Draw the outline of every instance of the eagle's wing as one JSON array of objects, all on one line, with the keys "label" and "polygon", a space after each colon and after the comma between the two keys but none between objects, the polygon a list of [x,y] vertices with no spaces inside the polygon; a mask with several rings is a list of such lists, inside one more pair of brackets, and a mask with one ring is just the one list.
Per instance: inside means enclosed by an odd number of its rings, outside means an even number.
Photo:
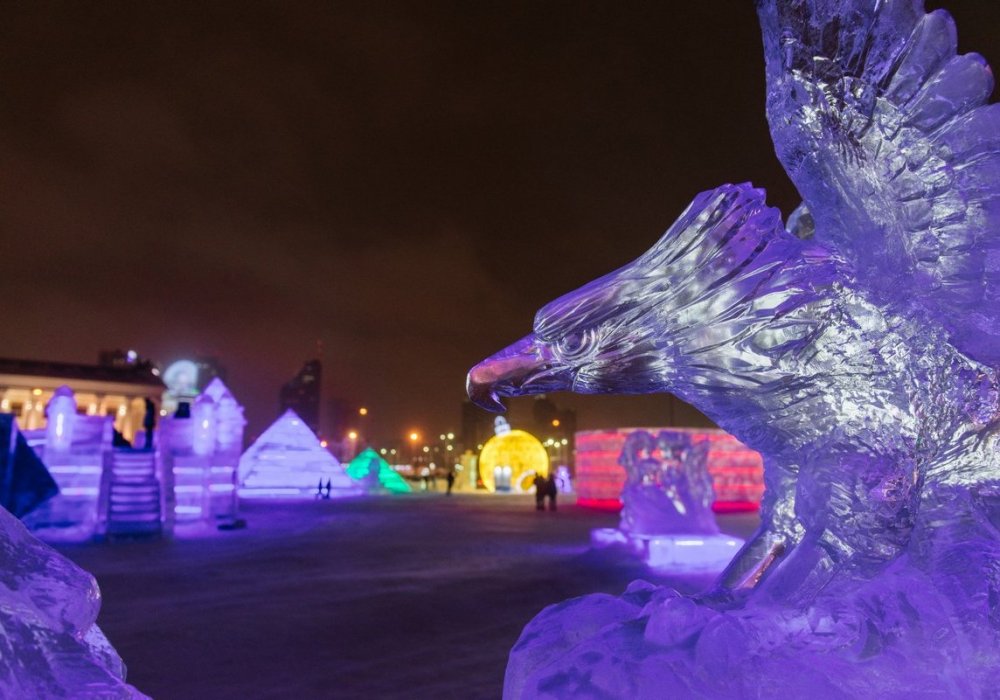
[{"label": "eagle's wing", "polygon": [[922,0],[758,0],[767,64],[767,114],[777,153],[814,219],[816,239],[828,244],[854,265],[859,281],[885,302],[916,303],[915,309],[947,327],[956,346],[976,359],[995,366],[1000,359],[1000,106],[986,104],[994,86],[990,68],[978,54],[957,55],[955,24],[945,11],[924,13]]}]

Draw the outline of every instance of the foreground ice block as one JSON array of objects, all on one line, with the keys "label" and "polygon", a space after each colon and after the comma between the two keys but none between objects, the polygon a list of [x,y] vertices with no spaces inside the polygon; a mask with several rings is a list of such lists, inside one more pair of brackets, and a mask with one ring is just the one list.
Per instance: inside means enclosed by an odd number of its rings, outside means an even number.
[{"label": "foreground ice block", "polygon": [[529,625],[511,654],[506,686],[507,697],[806,697],[829,698],[994,697],[1000,687],[1000,205],[1000,108],[987,104],[994,78],[980,55],[957,55],[954,22],[942,11],[925,14],[921,0],[757,0],[766,60],[768,120],[778,156],[805,201],[785,223],[750,185],[727,185],[698,196],[657,244],[633,263],[547,305],[536,316],[533,333],[476,366],[468,374],[469,395],[483,407],[499,409],[500,397],[571,389],[583,393],[674,392],[764,457],[766,491],[761,506],[761,525],[708,593],[693,598],[639,584],[621,598],[591,596],[550,608]]},{"label": "foreground ice block", "polygon": [[28,533],[24,526],[7,511],[0,509],[0,698],[73,698],[99,700],[146,698],[125,682],[125,666],[95,623],[100,606],[100,593],[93,577]]}]

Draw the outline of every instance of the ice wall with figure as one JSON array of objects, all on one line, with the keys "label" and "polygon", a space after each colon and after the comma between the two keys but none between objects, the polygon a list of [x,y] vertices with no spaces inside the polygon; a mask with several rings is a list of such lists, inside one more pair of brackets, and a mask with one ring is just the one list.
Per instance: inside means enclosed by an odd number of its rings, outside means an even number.
[{"label": "ice wall with figure", "polygon": [[5,510],[0,509],[0,554],[3,562],[0,577],[0,698],[71,698],[85,700],[128,700],[147,697],[125,682],[125,667],[121,659],[95,623],[100,606],[100,593],[94,578],[45,544],[34,538],[18,520]]},{"label": "ice wall with figure", "polygon": [[922,0],[757,0],[766,65],[767,115],[777,155],[804,200],[786,222],[750,184],[726,185],[698,195],[654,247],[635,261],[541,308],[531,333],[472,368],[467,381],[469,397],[487,409],[502,409],[501,397],[566,390],[584,393],[675,393],[765,458],[761,526],[708,591],[694,598],[639,582],[622,597],[590,596],[552,607],[532,621],[512,651],[504,688],[507,697],[821,697],[826,698],[993,697],[1000,684],[1000,305],[1000,108],[987,104],[995,82],[988,66],[977,54],[958,55],[955,25],[945,11],[925,13]]},{"label": "ice wall with figure", "polygon": [[241,457],[239,463],[240,497],[308,497],[316,494],[320,484],[330,484],[330,496],[335,498],[360,494],[364,490],[351,479],[343,467],[329,451],[325,449],[312,431],[293,410],[289,409],[259,436]]},{"label": "ice wall with figure", "polygon": [[576,433],[576,489],[580,505],[606,510],[618,510],[621,506],[621,494],[626,478],[626,472],[619,459],[627,437],[638,429],[656,433],[666,430],[689,435],[694,443],[709,442],[707,468],[712,477],[715,496],[713,508],[716,512],[753,511],[759,508],[764,488],[762,456],[723,430],[703,428],[655,427],[644,428],[624,427],[618,429],[582,431]]}]

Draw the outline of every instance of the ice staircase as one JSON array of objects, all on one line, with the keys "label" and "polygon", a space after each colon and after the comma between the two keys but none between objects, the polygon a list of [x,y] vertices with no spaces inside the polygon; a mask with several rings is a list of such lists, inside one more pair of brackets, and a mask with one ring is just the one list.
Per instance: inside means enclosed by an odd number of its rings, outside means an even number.
[{"label": "ice staircase", "polygon": [[161,513],[161,485],[157,476],[155,455],[154,451],[112,450],[105,455],[106,499],[106,511],[105,535],[111,537],[161,536],[162,532]]}]

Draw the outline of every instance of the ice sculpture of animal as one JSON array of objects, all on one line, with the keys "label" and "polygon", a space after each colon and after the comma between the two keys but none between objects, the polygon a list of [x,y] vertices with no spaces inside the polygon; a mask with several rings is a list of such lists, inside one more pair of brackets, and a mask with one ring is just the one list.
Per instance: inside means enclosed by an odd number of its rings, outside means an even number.
[{"label": "ice sculpture of animal", "polygon": [[[759,189],[733,184],[699,195],[654,247],[632,263],[545,306],[537,314],[533,333],[474,367],[468,377],[469,395],[483,407],[499,409],[499,397],[563,390],[591,393],[672,392],[693,404],[766,459],[762,526],[723,573],[714,592],[695,601],[639,586],[610,607],[594,598],[545,612],[531,624],[512,654],[507,695],[562,696],[584,691],[615,696],[771,696],[982,697],[1000,685],[1000,407],[1000,107],[986,104],[994,84],[989,68],[978,54],[957,55],[954,23],[943,10],[925,14],[922,0],[757,0],[766,56],[767,114],[777,154],[804,200],[785,225]],[[635,651],[635,634],[642,634],[643,652]]]},{"label": "ice sculpture of animal", "polygon": [[707,468],[708,444],[705,440],[695,445],[688,435],[663,431],[656,436],[644,430],[637,430],[630,434],[624,444],[620,461],[626,472],[626,481],[623,488],[620,530],[631,535],[652,536],[667,534],[718,534],[719,530],[711,509],[714,498],[713,484]]}]

